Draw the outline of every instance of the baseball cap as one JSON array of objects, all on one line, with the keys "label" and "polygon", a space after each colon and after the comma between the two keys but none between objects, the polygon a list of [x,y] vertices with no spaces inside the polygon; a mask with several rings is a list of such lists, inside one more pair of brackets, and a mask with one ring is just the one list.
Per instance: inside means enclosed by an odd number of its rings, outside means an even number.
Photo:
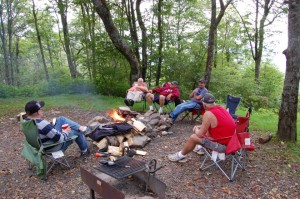
[{"label": "baseball cap", "polygon": [[33,100],[33,101],[28,102],[25,106],[25,112],[29,115],[30,115],[37,112],[43,107],[44,107],[45,103],[46,102],[42,101],[38,102]]},{"label": "baseball cap", "polygon": [[171,84],[174,85],[178,86],[178,82],[176,81],[172,81]]},{"label": "baseball cap", "polygon": [[203,79],[201,79],[197,82],[201,83],[205,83],[207,82]]},{"label": "baseball cap", "polygon": [[202,102],[208,104],[213,104],[215,102],[215,98],[212,94],[208,93],[202,98]]}]

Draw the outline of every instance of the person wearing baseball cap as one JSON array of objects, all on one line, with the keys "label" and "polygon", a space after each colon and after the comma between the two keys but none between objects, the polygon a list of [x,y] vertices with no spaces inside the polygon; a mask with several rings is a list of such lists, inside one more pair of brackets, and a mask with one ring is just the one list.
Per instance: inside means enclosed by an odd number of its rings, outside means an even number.
[{"label": "person wearing baseball cap", "polygon": [[[51,123],[44,119],[43,118],[43,112],[42,108],[46,105],[44,101],[37,101],[33,100],[26,103],[25,107],[25,111],[27,115],[26,121],[34,120],[36,125],[38,129],[39,137],[42,144],[62,143],[53,147],[48,147],[47,150],[49,152],[60,150],[65,150],[69,145],[73,143],[73,141],[63,142],[74,135],[77,135],[77,138],[75,140],[81,151],[81,157],[86,157],[89,153],[88,145],[84,133],[89,129],[85,126],[82,126],[75,122],[67,118],[62,116],[58,117],[55,121]],[[66,126],[66,124],[70,127],[65,130],[62,129],[63,125]]]},{"label": "person wearing baseball cap", "polygon": [[177,153],[168,155],[168,160],[175,162],[183,162],[187,161],[186,158],[187,154],[194,150],[198,144],[206,147],[213,143],[207,139],[208,136],[216,140],[222,140],[218,142],[218,146],[215,150],[222,153],[225,152],[226,148],[225,145],[227,145],[229,140],[227,139],[221,139],[229,137],[233,135],[236,127],[235,123],[229,112],[221,106],[215,104],[215,98],[212,94],[208,93],[202,99],[203,106],[206,111],[203,116],[202,125],[196,126],[193,129],[193,133],[185,144],[183,149]]},{"label": "person wearing baseball cap", "polygon": [[208,91],[205,87],[205,81],[204,79],[200,79],[198,82],[198,88],[195,89],[189,94],[190,100],[182,103],[176,106],[175,109],[168,115],[171,117],[172,121],[172,123],[175,122],[176,118],[182,113],[188,110],[196,109],[199,110],[203,109],[202,103],[201,101],[203,97]]}]

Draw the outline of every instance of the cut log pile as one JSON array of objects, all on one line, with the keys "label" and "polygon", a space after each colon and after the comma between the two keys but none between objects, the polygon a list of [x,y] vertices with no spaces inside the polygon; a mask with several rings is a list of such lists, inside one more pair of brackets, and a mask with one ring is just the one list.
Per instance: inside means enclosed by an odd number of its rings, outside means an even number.
[{"label": "cut log pile", "polygon": [[93,134],[96,130],[108,124],[113,124],[117,122],[126,122],[133,127],[129,132],[117,135],[107,136],[99,141],[92,142],[98,147],[100,151],[107,151],[115,155],[121,155],[124,147],[129,146],[129,147],[142,148],[153,138],[158,136],[172,134],[169,130],[171,126],[171,120],[168,115],[161,115],[158,113],[153,111],[149,111],[143,114],[133,111],[131,111],[129,107],[121,107],[115,112],[109,111],[109,117],[97,116],[91,120],[88,124],[89,127],[92,131]]}]

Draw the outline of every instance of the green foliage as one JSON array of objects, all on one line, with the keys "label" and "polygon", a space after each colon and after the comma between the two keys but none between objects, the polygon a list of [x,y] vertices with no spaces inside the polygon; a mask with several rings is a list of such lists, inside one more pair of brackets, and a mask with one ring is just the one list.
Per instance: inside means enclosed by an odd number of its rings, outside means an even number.
[{"label": "green foliage", "polygon": [[91,81],[76,79],[71,79],[61,78],[59,79],[53,79],[48,82],[44,81],[42,81],[38,84],[34,85],[23,86],[19,87],[3,85],[0,85],[0,98],[8,98],[20,97],[43,96],[51,96],[55,95],[72,93],[73,94],[94,93],[95,89],[93,84]]}]

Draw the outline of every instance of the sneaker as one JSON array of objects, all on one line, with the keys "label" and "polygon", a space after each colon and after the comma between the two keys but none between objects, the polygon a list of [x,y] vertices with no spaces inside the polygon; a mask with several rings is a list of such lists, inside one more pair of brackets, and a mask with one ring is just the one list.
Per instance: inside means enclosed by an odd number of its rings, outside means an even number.
[{"label": "sneaker", "polygon": [[80,157],[85,158],[89,156],[90,155],[90,151],[88,148],[86,152],[81,152],[81,153]]},{"label": "sneaker", "polygon": [[186,157],[180,158],[178,154],[179,153],[174,153],[176,154],[170,154],[168,155],[168,159],[173,162],[186,162],[187,161]]},{"label": "sneaker", "polygon": [[163,109],[160,108],[159,110],[159,114],[163,114]]},{"label": "sneaker", "polygon": [[193,151],[194,152],[200,155],[204,155],[205,153],[202,147],[199,147],[199,145],[196,145]]},{"label": "sneaker", "polygon": [[129,100],[128,99],[124,99],[124,103],[128,106],[130,106]]}]

